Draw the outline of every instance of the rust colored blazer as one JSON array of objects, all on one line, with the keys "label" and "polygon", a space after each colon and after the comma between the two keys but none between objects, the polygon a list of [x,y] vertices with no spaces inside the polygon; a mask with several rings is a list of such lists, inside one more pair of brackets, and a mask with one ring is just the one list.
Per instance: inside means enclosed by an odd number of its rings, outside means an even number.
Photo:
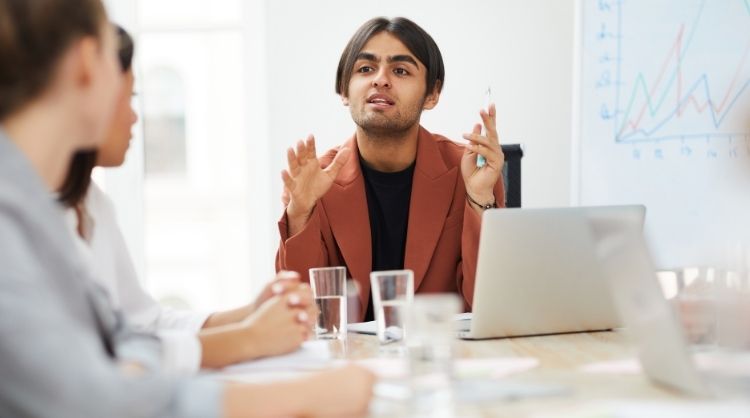
[{"label": "rust colored blazer", "polygon": [[[444,137],[432,134],[420,127],[407,230],[404,268],[414,270],[414,288],[416,293],[452,292],[461,295],[467,309],[471,309],[476,268],[481,219],[466,198],[465,186],[460,170],[460,162],[465,148]],[[345,143],[353,152],[329,191],[318,202],[305,228],[294,236],[289,236],[285,212],[278,224],[281,239],[276,259],[276,269],[298,271],[306,280],[309,267],[346,266],[349,275],[357,281],[361,290],[360,307],[368,306],[370,287],[369,275],[372,264],[371,234],[364,180],[360,167],[356,140],[354,136]],[[504,185],[501,177],[493,190],[499,207],[504,206]],[[338,151],[337,147],[320,158],[321,165],[326,168]],[[359,321],[364,318],[365,309],[361,309]]]}]

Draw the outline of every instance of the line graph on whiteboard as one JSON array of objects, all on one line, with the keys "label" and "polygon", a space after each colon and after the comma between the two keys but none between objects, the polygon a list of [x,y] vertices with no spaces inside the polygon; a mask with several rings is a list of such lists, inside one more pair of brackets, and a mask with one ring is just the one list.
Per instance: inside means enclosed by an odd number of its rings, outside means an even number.
[{"label": "line graph on whiteboard", "polygon": [[580,71],[577,84],[580,103],[578,124],[580,135],[576,150],[580,158],[578,176],[579,203],[585,205],[638,203],[647,206],[646,231],[659,266],[719,265],[727,260],[725,250],[730,239],[750,243],[750,217],[746,215],[750,204],[750,0],[579,0],[582,14]]},{"label": "line graph on whiteboard", "polygon": [[[749,155],[750,131],[748,127],[750,95],[750,0],[673,1],[599,0],[590,2],[586,27],[586,65],[595,72],[589,79],[599,106],[595,111],[600,122],[608,125],[613,143],[633,145],[633,157],[639,159],[644,148],[636,144],[654,145],[668,141],[678,142],[679,147],[675,152],[685,157],[695,154],[698,141],[707,157]],[[652,150],[654,158],[664,158],[663,151],[658,146]]]}]

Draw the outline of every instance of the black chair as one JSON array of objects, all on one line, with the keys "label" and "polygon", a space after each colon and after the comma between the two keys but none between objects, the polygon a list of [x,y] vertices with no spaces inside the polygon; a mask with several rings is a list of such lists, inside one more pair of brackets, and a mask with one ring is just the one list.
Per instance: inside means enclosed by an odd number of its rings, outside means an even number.
[{"label": "black chair", "polygon": [[521,144],[503,144],[501,146],[504,156],[505,163],[503,169],[503,175],[506,197],[506,207],[511,208],[521,208],[521,160],[523,156],[523,150]]}]

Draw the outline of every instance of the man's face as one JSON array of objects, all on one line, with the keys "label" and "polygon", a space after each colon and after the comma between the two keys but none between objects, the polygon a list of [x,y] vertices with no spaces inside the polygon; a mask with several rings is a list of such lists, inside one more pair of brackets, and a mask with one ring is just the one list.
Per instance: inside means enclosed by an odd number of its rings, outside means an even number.
[{"label": "man's face", "polygon": [[418,123],[423,109],[432,109],[437,103],[437,92],[425,98],[426,86],[426,69],[423,63],[418,60],[399,39],[387,32],[381,32],[373,37],[366,43],[355,62],[348,88],[348,97],[342,97],[343,103],[349,106],[353,120],[363,131],[379,136],[397,135],[407,131]]}]

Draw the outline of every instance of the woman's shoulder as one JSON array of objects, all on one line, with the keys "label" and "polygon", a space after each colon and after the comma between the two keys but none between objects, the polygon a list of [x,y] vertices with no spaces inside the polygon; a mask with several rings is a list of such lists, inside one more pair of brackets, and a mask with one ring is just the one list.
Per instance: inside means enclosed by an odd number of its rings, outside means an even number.
[{"label": "woman's shoulder", "polygon": [[103,216],[114,216],[114,206],[110,197],[103,191],[99,185],[92,181],[86,195],[85,202],[86,209],[89,214],[97,220]]}]

